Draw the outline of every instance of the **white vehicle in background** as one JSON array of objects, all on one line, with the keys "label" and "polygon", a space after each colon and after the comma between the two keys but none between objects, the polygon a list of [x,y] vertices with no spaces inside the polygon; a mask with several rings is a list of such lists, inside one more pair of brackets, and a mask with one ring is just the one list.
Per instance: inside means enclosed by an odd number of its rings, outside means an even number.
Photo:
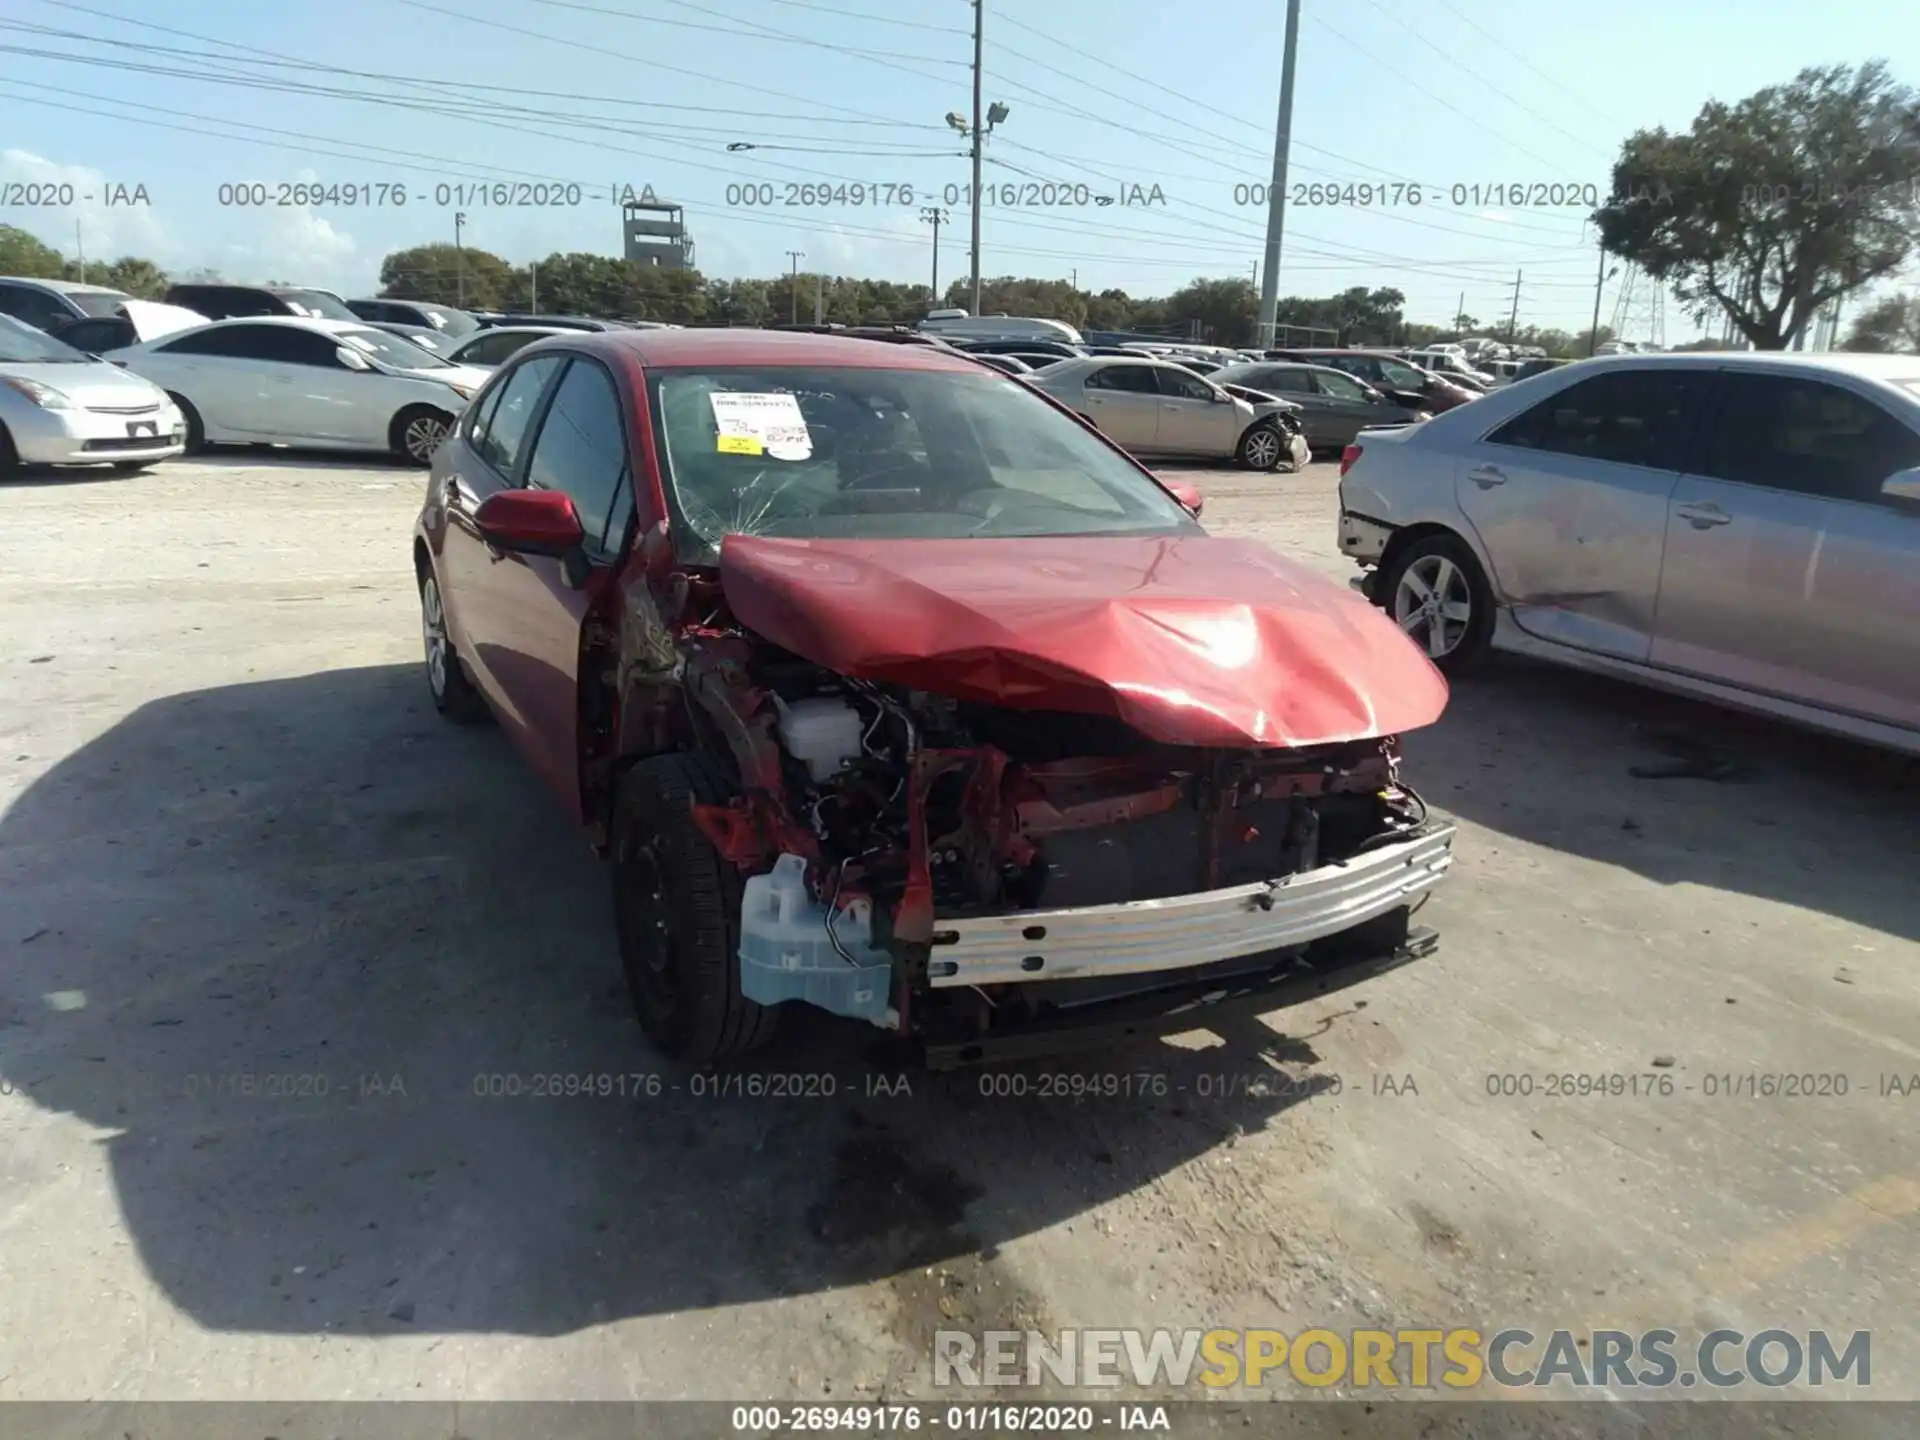
[{"label": "white vehicle in background", "polygon": [[488,371],[453,365],[408,340],[358,322],[261,315],[221,321],[172,334],[117,352],[113,362],[165,389],[185,418],[187,449],[209,444],[282,444],[354,451],[388,451],[416,465],[425,465],[473,394],[487,381]]},{"label": "white vehicle in background", "polygon": [[1004,316],[973,316],[935,311],[916,327],[924,333],[951,340],[1049,340],[1079,346],[1085,344],[1081,335],[1073,326],[1051,319]]},{"label": "white vehicle in background", "polygon": [[0,476],[26,465],[111,465],[118,470],[135,470],[182,453],[185,430],[183,417],[166,395],[152,384],[78,350],[24,322],[0,314]]}]

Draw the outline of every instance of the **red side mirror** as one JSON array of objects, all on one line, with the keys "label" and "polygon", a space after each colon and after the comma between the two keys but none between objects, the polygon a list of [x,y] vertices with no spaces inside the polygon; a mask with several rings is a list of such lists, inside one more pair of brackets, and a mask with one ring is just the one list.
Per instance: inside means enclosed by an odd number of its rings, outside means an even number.
[{"label": "red side mirror", "polygon": [[562,556],[579,548],[586,537],[571,498],[559,491],[515,489],[500,491],[487,498],[475,513],[475,523],[483,538],[499,550],[532,555]]},{"label": "red side mirror", "polygon": [[1189,481],[1179,480],[1163,480],[1163,485],[1189,513],[1197,518],[1200,514],[1203,506],[1203,496],[1198,487]]}]

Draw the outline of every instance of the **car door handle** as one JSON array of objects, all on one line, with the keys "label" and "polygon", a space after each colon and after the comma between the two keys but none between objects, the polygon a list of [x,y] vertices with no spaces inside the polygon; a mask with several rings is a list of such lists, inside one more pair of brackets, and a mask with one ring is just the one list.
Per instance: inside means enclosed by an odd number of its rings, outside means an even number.
[{"label": "car door handle", "polygon": [[1468,478],[1482,489],[1489,489],[1507,482],[1507,477],[1497,466],[1485,465],[1469,472]]},{"label": "car door handle", "polygon": [[1712,502],[1697,502],[1676,507],[1676,514],[1690,523],[1694,528],[1703,530],[1730,523],[1733,517]]}]

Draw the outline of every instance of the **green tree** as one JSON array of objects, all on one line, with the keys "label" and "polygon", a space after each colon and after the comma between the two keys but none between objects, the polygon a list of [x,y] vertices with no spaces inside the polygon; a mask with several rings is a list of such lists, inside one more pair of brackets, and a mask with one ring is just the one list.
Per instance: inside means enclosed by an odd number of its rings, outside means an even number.
[{"label": "green tree", "polygon": [[1249,280],[1240,276],[1227,279],[1197,278],[1167,297],[1165,303],[1165,314],[1172,325],[1191,328],[1197,324],[1199,336],[1213,344],[1242,345],[1252,342],[1257,317],[1259,297]]},{"label": "green tree", "polygon": [[500,309],[514,270],[503,258],[483,250],[437,243],[392,252],[383,259],[379,276],[383,295],[479,309]]},{"label": "green tree", "polygon": [[[123,291],[137,298],[156,301],[161,300],[172,282],[169,276],[153,262],[142,257],[124,256],[105,265],[94,263],[85,268],[88,282]],[[70,263],[67,268],[69,279],[78,279],[81,273],[78,263]]]},{"label": "green tree", "polygon": [[1920,302],[1905,294],[1893,294],[1885,297],[1871,305],[1854,319],[1842,348],[1847,351],[1881,353],[1920,353]]},{"label": "green tree", "polygon": [[63,276],[66,262],[60,253],[23,229],[8,225],[0,225],[0,273],[27,278],[59,279]]},{"label": "green tree", "polygon": [[1726,316],[1757,349],[1782,350],[1807,327],[1822,306],[1900,268],[1912,251],[1920,208],[1920,100],[1912,89],[1894,83],[1884,62],[1806,68],[1789,84],[1766,87],[1739,103],[1708,102],[1685,134],[1640,130],[1623,142],[1608,203],[1595,212],[1603,247],[1670,287],[1694,318],[1703,323]]}]

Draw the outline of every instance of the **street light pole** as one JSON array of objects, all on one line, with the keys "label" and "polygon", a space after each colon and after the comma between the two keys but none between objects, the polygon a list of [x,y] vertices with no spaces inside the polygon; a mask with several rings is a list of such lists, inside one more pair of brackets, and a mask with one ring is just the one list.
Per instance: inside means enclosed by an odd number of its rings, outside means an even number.
[{"label": "street light pole", "polygon": [[933,228],[932,265],[930,292],[930,308],[940,308],[940,299],[938,285],[939,263],[939,235],[940,227],[947,217],[945,211],[935,206],[923,207],[920,217],[924,223],[930,223]]},{"label": "street light pole", "polygon": [[1272,346],[1277,314],[1278,290],[1290,143],[1290,131],[1301,0],[1288,0],[1285,26],[1282,78],[1269,197],[1264,270],[1261,287],[1258,337],[1265,346]]},{"label": "street light pole", "polygon": [[804,257],[804,252],[791,251],[786,252],[792,262],[792,271],[790,281],[790,324],[797,325],[797,272],[798,261]]},{"label": "street light pole", "polygon": [[983,130],[982,83],[983,53],[983,20],[984,0],[973,0],[974,17],[973,38],[972,92],[970,217],[971,227],[970,269],[973,315],[979,316],[981,304],[981,189]]},{"label": "street light pole", "polygon": [[1589,353],[1590,358],[1597,353],[1597,336],[1602,295],[1607,274],[1606,265],[1607,255],[1602,245],[1599,256],[1592,323],[1590,330]]},{"label": "street light pole", "polygon": [[462,228],[467,218],[464,212],[456,212],[454,219],[456,251],[457,308],[464,309],[466,305],[465,290],[464,255]]}]

